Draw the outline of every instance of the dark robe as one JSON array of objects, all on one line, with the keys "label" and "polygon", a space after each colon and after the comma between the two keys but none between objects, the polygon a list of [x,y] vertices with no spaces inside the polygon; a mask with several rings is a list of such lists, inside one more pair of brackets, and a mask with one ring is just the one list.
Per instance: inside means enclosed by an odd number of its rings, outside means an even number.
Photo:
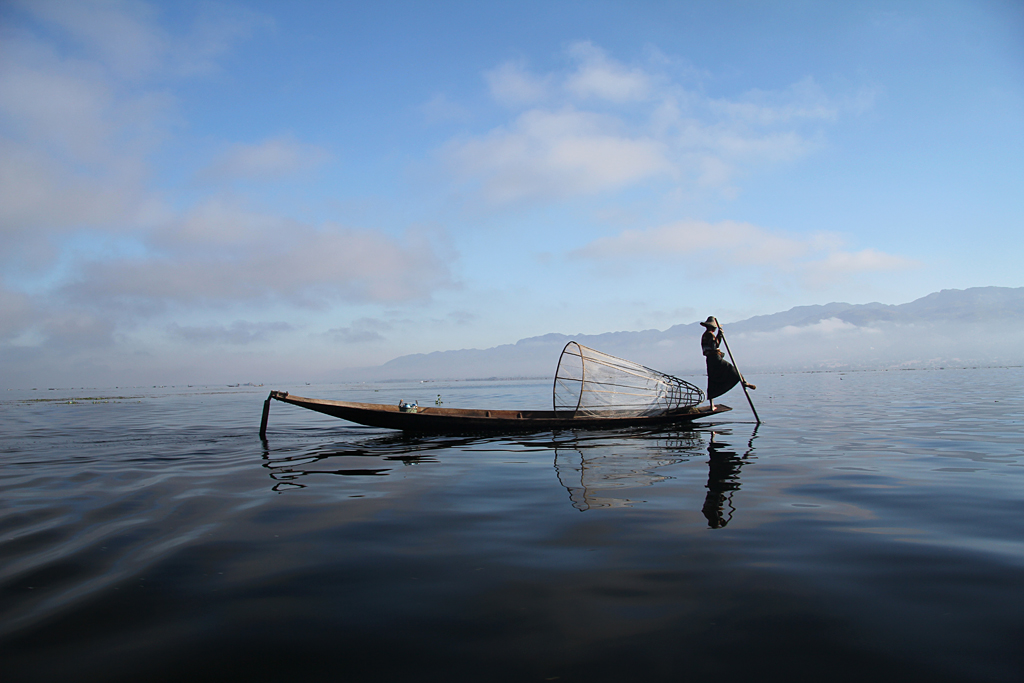
[{"label": "dark robe", "polygon": [[707,394],[709,399],[713,399],[724,394],[741,381],[738,371],[724,358],[719,350],[719,340],[715,333],[707,329],[701,339],[702,350],[706,359],[708,382]]}]

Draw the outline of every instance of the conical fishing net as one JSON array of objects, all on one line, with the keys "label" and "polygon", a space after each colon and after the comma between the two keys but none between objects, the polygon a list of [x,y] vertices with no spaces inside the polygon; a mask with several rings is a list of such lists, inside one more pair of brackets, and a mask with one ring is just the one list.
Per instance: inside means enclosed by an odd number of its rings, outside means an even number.
[{"label": "conical fishing net", "polygon": [[594,416],[625,417],[655,415],[668,411],[692,407],[704,400],[704,392],[692,384],[633,362],[618,358],[573,342],[568,343],[563,350],[556,370],[553,393],[554,411],[570,411],[576,416]]}]

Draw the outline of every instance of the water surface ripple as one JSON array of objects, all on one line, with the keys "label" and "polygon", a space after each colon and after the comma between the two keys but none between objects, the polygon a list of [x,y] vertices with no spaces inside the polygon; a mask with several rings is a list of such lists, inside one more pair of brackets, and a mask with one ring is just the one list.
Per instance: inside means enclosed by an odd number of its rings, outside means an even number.
[{"label": "water surface ripple", "polygon": [[[755,427],[740,394],[724,398],[736,410],[692,429],[555,432],[502,436],[417,437],[354,425],[275,403],[266,443],[256,433],[266,388],[228,387],[8,391],[0,406],[0,652],[5,681],[208,680],[229,676],[260,680],[464,680],[655,681],[710,676],[724,680],[787,680],[1020,681],[1024,664],[1024,369],[960,368],[943,370],[762,375],[754,396],[763,424]],[[275,387],[303,395],[387,403],[402,399],[460,407],[545,408],[549,382],[477,382]]]}]

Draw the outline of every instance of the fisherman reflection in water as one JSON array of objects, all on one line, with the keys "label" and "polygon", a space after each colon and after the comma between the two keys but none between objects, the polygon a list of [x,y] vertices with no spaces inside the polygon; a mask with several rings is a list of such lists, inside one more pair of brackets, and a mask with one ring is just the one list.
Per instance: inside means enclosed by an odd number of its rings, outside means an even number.
[{"label": "fisherman reflection in water", "polygon": [[724,353],[718,349],[724,337],[715,317],[710,315],[705,322],[699,323],[706,328],[701,339],[702,352],[706,359],[708,382],[707,393],[711,409],[714,409],[713,399],[726,393],[738,383],[742,382],[747,389],[756,389],[755,385],[745,382],[735,367],[724,359]]},{"label": "fisherman reflection in water", "polygon": [[728,450],[729,443],[715,443],[715,432],[712,432],[707,449],[710,456],[706,498],[702,510],[710,528],[717,529],[725,527],[731,519],[735,509],[732,503],[732,492],[740,489],[739,474],[743,461],[734,451]]}]

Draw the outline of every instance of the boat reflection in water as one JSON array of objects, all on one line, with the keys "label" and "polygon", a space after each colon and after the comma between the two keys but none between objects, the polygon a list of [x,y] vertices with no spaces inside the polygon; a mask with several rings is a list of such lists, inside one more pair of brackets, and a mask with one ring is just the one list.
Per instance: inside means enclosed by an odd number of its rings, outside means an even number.
[{"label": "boat reflection in water", "polygon": [[[573,507],[582,512],[596,508],[630,507],[635,501],[616,493],[640,487],[652,486],[672,478],[659,470],[668,466],[691,460],[706,451],[709,457],[707,491],[702,511],[711,529],[725,528],[734,514],[733,494],[740,488],[739,473],[744,463],[754,457],[753,441],[756,436],[756,427],[742,456],[720,438],[729,431],[712,431],[706,443],[697,430],[672,433],[650,445],[649,441],[618,443],[619,448],[612,446],[594,447],[588,444],[556,444],[554,465],[559,481],[567,491]],[[636,448],[645,443],[645,448]]]},{"label": "boat reflection in water", "polygon": [[702,451],[703,443],[697,431],[685,430],[662,435],[646,434],[641,438],[606,440],[583,440],[554,442],[554,467],[560,483],[568,491],[573,507],[581,511],[597,508],[629,507],[636,501],[615,494],[626,490],[655,485],[672,477],[657,471],[662,468],[691,460]]},{"label": "boat reflection in water", "polygon": [[309,451],[292,452],[281,455],[273,454],[266,441],[263,450],[263,465],[274,482],[272,490],[276,492],[305,488],[310,484],[301,482],[306,477],[314,475],[330,475],[356,477],[376,477],[385,476],[396,468],[438,461],[433,452],[453,447],[453,440],[425,439],[414,439],[399,433],[371,439],[360,444],[341,446],[333,444],[316,447]]},{"label": "boat reflection in water", "polygon": [[264,446],[263,466],[268,470],[276,492],[305,488],[313,475],[333,475],[347,477],[381,477],[405,466],[438,462],[445,452],[498,449],[503,451],[510,445],[528,452],[550,450],[554,455],[553,464],[558,481],[567,490],[572,507],[580,511],[602,508],[630,507],[643,501],[628,498],[630,493],[674,478],[665,468],[708,456],[707,492],[701,509],[711,529],[723,528],[730,522],[736,510],[732,497],[740,487],[740,469],[753,457],[756,426],[742,455],[721,437],[731,438],[731,431],[718,428],[709,432],[694,429],[610,435],[584,432],[541,436],[505,440],[471,437],[418,437],[399,434],[377,437],[346,445],[333,444],[278,454]]}]

